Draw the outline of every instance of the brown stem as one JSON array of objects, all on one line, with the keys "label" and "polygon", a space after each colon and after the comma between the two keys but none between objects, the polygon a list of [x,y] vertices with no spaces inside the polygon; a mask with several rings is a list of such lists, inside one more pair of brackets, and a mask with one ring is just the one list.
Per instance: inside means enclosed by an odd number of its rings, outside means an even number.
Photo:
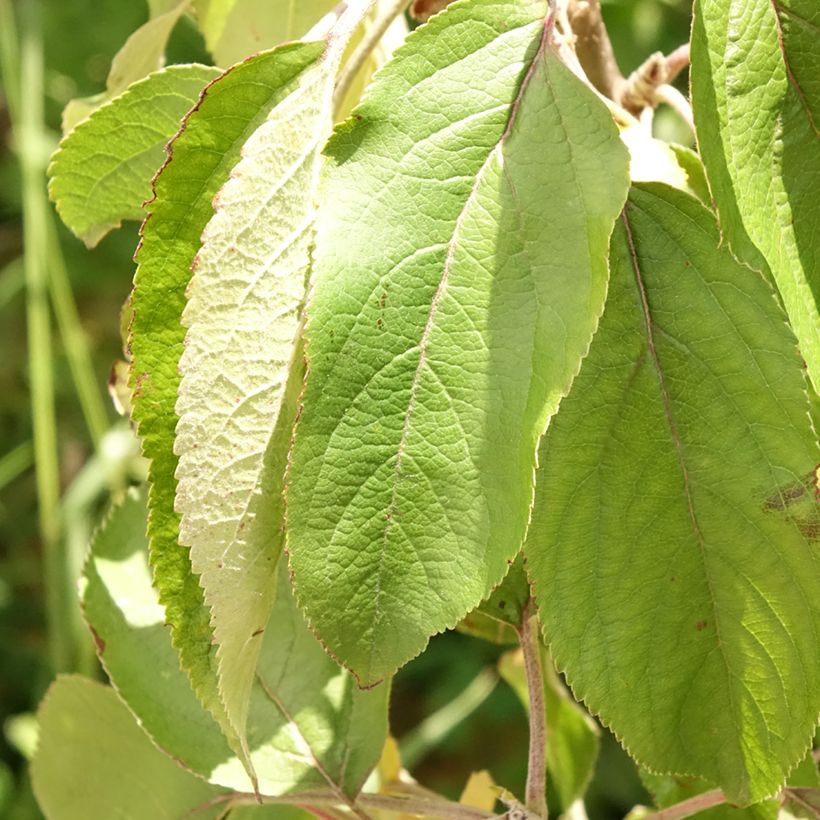
[{"label": "brown stem", "polygon": [[711,807],[724,803],[726,799],[720,789],[708,791],[647,816],[644,820],[682,820]]},{"label": "brown stem", "polygon": [[543,686],[543,672],[541,662],[541,649],[537,615],[529,615],[528,611],[521,627],[517,630],[523,654],[529,699],[529,717],[530,731],[527,779],[525,789],[525,801],[527,809],[535,815],[546,820],[548,816],[546,800],[546,719]]},{"label": "brown stem", "polygon": [[[370,810],[444,818],[444,820],[488,820],[494,816],[492,813],[439,798],[413,795],[360,794],[354,803],[360,811]],[[298,805],[309,807],[312,811],[321,806],[330,807],[346,807],[345,801],[340,800],[338,795],[329,790],[316,790],[291,794],[280,797],[262,796],[261,803],[265,805]],[[241,805],[258,805],[256,796],[250,793],[234,792],[219,795],[192,809],[185,817],[192,818],[211,808],[222,804]]]},{"label": "brown stem", "polygon": [[666,62],[668,74],[667,81],[669,83],[673,82],[677,77],[690,63],[690,45],[688,42],[674,49],[670,54],[666,56]]},{"label": "brown stem", "polygon": [[580,63],[585,73],[594,87],[608,98],[619,103],[625,87],[626,81],[617,63],[612,45],[603,19],[599,0],[570,0],[567,9],[568,18],[575,38],[575,49]]}]

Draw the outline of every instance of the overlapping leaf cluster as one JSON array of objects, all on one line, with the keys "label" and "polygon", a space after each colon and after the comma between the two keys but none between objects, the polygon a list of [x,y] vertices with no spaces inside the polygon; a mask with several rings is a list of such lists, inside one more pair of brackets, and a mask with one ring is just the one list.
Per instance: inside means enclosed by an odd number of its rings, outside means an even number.
[{"label": "overlapping leaf cluster", "polygon": [[[350,805],[382,751],[390,677],[438,632],[456,625],[501,640],[514,637],[535,606],[541,621],[552,796],[565,810],[583,795],[597,751],[597,729],[568,695],[552,665],[648,771],[682,774],[721,788],[730,803],[753,804],[775,795],[810,746],[819,702],[817,444],[807,394],[820,378],[818,298],[818,12],[811,2],[755,0],[696,3],[692,48],[693,99],[700,155],[664,149],[662,179],[696,185],[700,199],[664,184],[629,182],[650,178],[639,132],[620,134],[606,105],[560,56],[565,44],[548,0],[458,0],[407,38],[330,140],[334,88],[348,45],[371,19],[369,2],[352,3],[329,30],[261,53],[227,70],[174,66],[149,75],[98,109],[66,137],[52,165],[51,192],[67,224],[90,245],[145,203],[129,347],[134,419],[151,467],[148,492],[127,497],[95,541],[85,576],[84,607],[113,686],[155,743],[200,777],[170,770],[134,727],[122,731],[156,771],[170,814],[251,791],[271,796],[326,790]],[[42,802],[52,805],[49,781],[64,744],[91,744],[79,720],[59,726],[63,712],[103,710],[117,726],[128,718],[112,694],[81,680],[60,681],[42,711],[47,732],[34,774]],[[194,3],[217,63],[244,57],[258,3]],[[302,32],[333,4],[315,2],[272,30],[252,28],[273,41]],[[517,687],[518,658],[510,654],[501,672]],[[56,817],[82,816],[85,794]],[[754,816],[775,816],[775,801],[756,806]],[[279,557],[286,546],[296,595]],[[175,133],[152,185],[164,142]]]}]

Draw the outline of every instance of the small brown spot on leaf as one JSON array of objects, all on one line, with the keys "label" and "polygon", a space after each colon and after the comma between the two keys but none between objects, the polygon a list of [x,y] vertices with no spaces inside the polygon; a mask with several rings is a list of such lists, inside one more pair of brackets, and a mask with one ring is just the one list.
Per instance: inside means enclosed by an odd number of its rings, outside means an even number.
[{"label": "small brown spot on leaf", "polygon": [[251,638],[256,637],[263,634],[264,630],[264,628],[259,628],[252,633]]},{"label": "small brown spot on leaf", "polygon": [[805,496],[806,492],[806,486],[799,484],[780,489],[766,497],[763,506],[764,510],[769,511],[780,511],[784,510]]},{"label": "small brown spot on leaf", "polygon": [[378,330],[383,330],[384,326],[384,321],[380,318],[378,318],[376,322],[376,326]]},{"label": "small brown spot on leaf", "polygon": [[814,516],[796,521],[797,526],[803,536],[809,541],[813,543],[820,541],[820,515],[814,515]]},{"label": "small brown spot on leaf", "polygon": [[707,623],[704,619],[703,621],[699,621],[696,625],[697,632],[698,631],[702,631],[706,628],[707,624]]}]

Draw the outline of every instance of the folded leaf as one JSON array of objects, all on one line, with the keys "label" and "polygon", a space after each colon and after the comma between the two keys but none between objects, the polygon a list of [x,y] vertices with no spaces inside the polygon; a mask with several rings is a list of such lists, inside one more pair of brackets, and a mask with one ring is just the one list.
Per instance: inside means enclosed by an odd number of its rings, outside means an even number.
[{"label": "folded leaf", "polygon": [[816,0],[697,0],[692,35],[692,96],[699,144],[724,235],[735,252],[754,264],[762,252],[775,279],[815,388],[820,388],[820,240],[817,191],[820,187],[820,10]]},{"label": "folded leaf", "polygon": [[306,335],[309,374],[288,479],[289,552],[299,600],[328,649],[368,685],[379,681],[422,650],[431,634],[453,625],[489,594],[521,547],[529,516],[537,442],[584,356],[603,304],[607,277],[606,249],[614,218],[622,205],[628,172],[628,155],[603,104],[557,59],[545,2],[490,0],[455,4],[414,33],[380,73],[362,103],[329,143],[329,166],[320,216]]},{"label": "folded leaf", "polygon": [[345,47],[367,3],[352,4],[339,18],[323,57],[304,71],[290,94],[279,102],[242,148],[242,157],[215,198],[215,213],[202,234],[202,246],[195,259],[182,322],[188,329],[179,368],[182,375],[176,408],[179,418],[174,449],[178,457],[176,510],[181,516],[179,541],[190,549],[191,568],[200,578],[217,648],[218,691],[232,727],[242,740],[257,660],[273,600],[277,564],[284,541],[282,484],[304,372],[300,325],[313,240],[320,153],[332,128],[332,100],[336,75]]},{"label": "folded leaf", "polygon": [[155,73],[133,85],[119,97],[97,109],[63,139],[49,166],[49,193],[64,223],[91,248],[125,219],[140,219],[144,217],[143,202],[151,197],[151,179],[165,157],[164,146],[177,131],[183,115],[193,106],[204,86],[220,74],[218,69],[197,65],[171,67]]},{"label": "folded leaf", "polygon": [[[111,688],[78,676],[63,676],[51,685],[39,709],[39,743],[31,768],[33,789],[42,810],[50,820],[87,820],[91,818],[127,818],[131,820],[178,820],[220,794],[222,790],[194,776],[156,748]],[[217,818],[225,805],[217,805],[197,813],[197,817]]]},{"label": "folded leaf", "polygon": [[218,694],[209,615],[197,577],[192,573],[188,549],[178,543],[179,519],[174,510],[177,458],[172,450],[178,418],[175,409],[180,378],[178,366],[186,330],[180,322],[194,257],[199,249],[201,235],[213,212],[212,199],[239,160],[241,147],[267,118],[273,108],[297,88],[302,74],[323,54],[324,43],[295,43],[261,54],[225,73],[206,89],[198,106],[188,115],[170,147],[169,158],[154,181],[154,199],[146,205],[149,215],[143,226],[132,300],[134,315],[129,343],[132,355],[133,418],[137,422],[145,456],[151,460],[148,528],[155,579],[181,662],[202,702],[213,712],[236,746],[240,739],[227,718]]},{"label": "folded leaf", "polygon": [[[145,530],[146,504],[144,492],[132,491],[95,537],[84,575],[83,611],[96,637],[98,654],[115,688],[156,743],[188,768],[212,782],[234,790],[248,792],[252,785],[237,755],[230,750],[216,722],[198,702],[172,646],[163,611],[150,581]],[[252,692],[248,728],[250,755],[261,793],[276,796],[312,788],[330,788],[346,796],[354,796],[378,760],[387,734],[388,687],[360,692],[350,674],[339,669],[310,634],[291,596],[285,572],[278,581],[279,593],[271,621],[264,635],[257,679]]]},{"label": "folded leaf", "polygon": [[525,549],[528,571],[553,655],[578,696],[613,729],[636,759],[651,770],[694,774],[722,788],[730,802],[745,804],[773,795],[810,744],[820,703],[817,587],[820,580],[812,546],[820,531],[820,517],[811,480],[819,449],[809,423],[805,380],[795,341],[763,276],[736,262],[724,247],[712,215],[691,197],[660,184],[634,188],[612,246],[608,305],[584,366],[542,445],[533,522]]}]

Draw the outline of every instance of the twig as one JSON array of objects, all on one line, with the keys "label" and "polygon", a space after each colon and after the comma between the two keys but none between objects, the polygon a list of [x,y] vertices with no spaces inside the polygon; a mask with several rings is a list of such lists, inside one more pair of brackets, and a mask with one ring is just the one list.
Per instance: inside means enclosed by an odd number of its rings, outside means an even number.
[{"label": "twig", "polygon": [[356,76],[382,37],[393,22],[405,9],[411,0],[394,0],[380,17],[376,19],[371,27],[366,30],[361,41],[343,67],[337,81],[333,99],[333,105],[334,111],[338,111]]},{"label": "twig", "polygon": [[644,820],[682,820],[711,807],[724,803],[726,799],[720,789],[708,791],[647,816]]},{"label": "twig", "polygon": [[580,64],[593,87],[610,100],[620,104],[626,81],[617,63],[609,36],[604,23],[599,0],[570,0],[567,13],[575,39],[575,50]]},{"label": "twig", "polygon": [[[438,817],[447,820],[486,820],[495,816],[491,812],[452,802],[442,798],[427,798],[413,795],[361,794],[354,802],[360,809]],[[327,789],[296,793],[280,797],[262,796],[260,801],[265,805],[291,805],[340,807],[344,805],[337,795]],[[234,805],[258,805],[257,797],[250,793],[235,792],[217,795],[188,812],[185,818],[192,818],[217,806],[227,803]]]},{"label": "twig", "polygon": [[673,109],[687,125],[693,134],[695,130],[692,108],[686,97],[677,89],[670,85],[666,84],[662,84],[654,91],[654,98],[657,103],[665,103]]},{"label": "twig", "polygon": [[690,44],[687,42],[674,50],[665,58],[668,73],[667,82],[671,84],[678,76],[690,63]]},{"label": "twig", "polygon": [[543,687],[543,672],[542,668],[539,630],[537,616],[527,612],[521,627],[517,630],[523,654],[529,698],[529,721],[530,729],[527,777],[525,789],[525,802],[528,810],[544,820],[548,817],[546,798],[546,721]]}]

